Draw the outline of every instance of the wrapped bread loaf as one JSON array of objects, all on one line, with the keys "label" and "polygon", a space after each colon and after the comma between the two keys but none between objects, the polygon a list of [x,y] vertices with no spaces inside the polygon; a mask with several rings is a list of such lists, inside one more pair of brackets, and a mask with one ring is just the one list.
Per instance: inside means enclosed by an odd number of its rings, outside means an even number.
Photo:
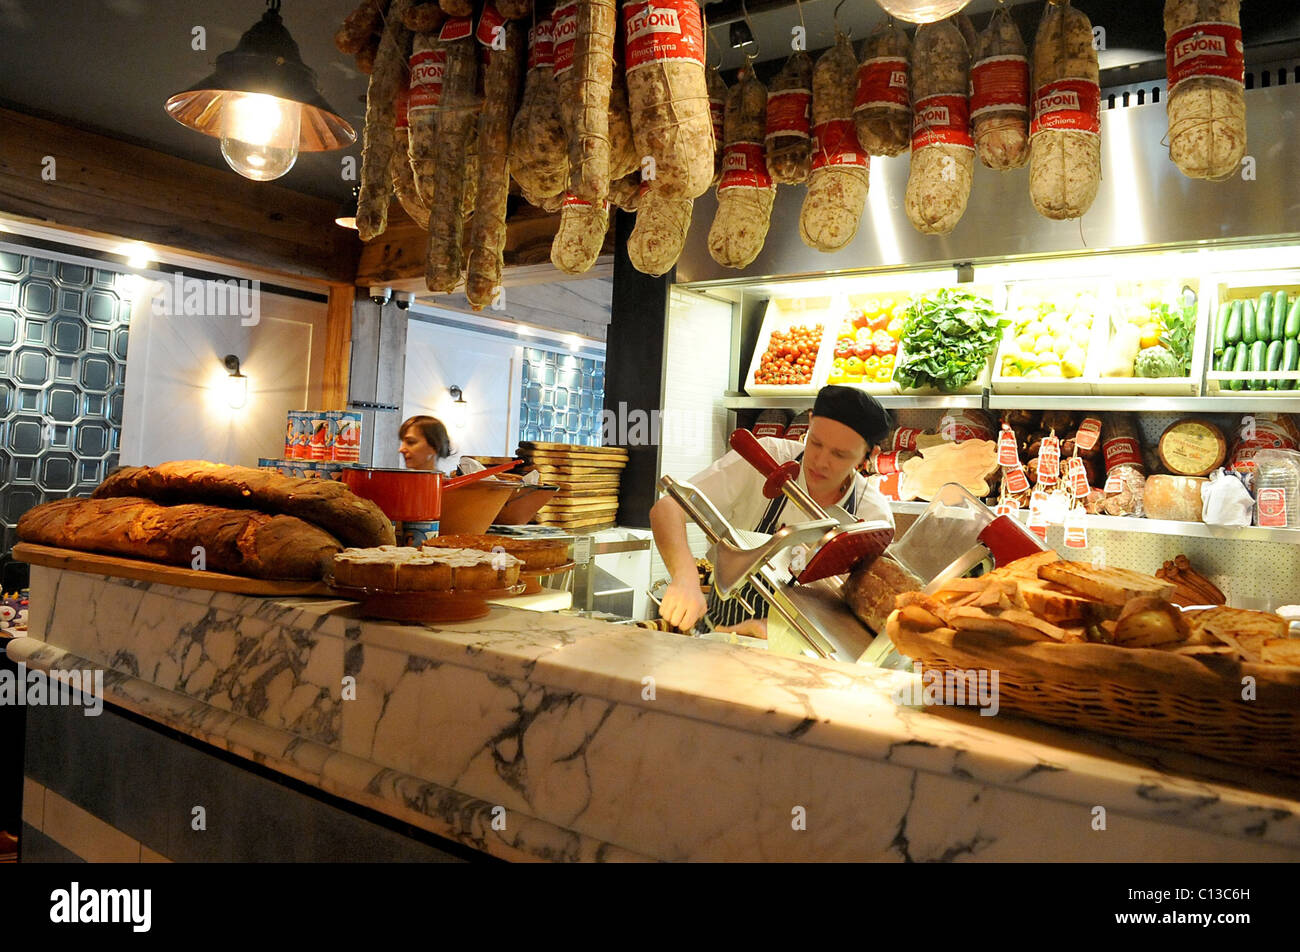
[{"label": "wrapped bread loaf", "polygon": [[[489,58],[484,74],[484,103],[478,122],[478,161],[476,196],[470,233],[470,248],[467,258],[466,298],[476,311],[490,304],[502,282],[509,180],[508,154],[510,125],[514,114],[521,71],[524,36],[522,23],[507,21],[498,27],[501,48],[492,48],[492,38],[487,45]],[[485,10],[484,23],[489,18]]]},{"label": "wrapped bread loaf", "polygon": [[18,539],[33,543],[149,560],[189,568],[201,548],[205,570],[265,579],[308,580],[322,578],[343,546],[328,533],[299,519],[282,515],[272,516],[254,510],[222,508],[197,504],[163,506],[144,498],[122,497],[97,499],[72,498],[46,503],[28,510],[18,521]]},{"label": "wrapped bread loaf", "polygon": [[805,184],[811,174],[812,154],[812,91],[813,61],[807,53],[801,51],[793,53],[770,83],[765,121],[765,144],[768,172],[777,184]]},{"label": "wrapped bread loaf", "polygon": [[411,35],[400,19],[412,0],[392,0],[368,88],[364,142],[357,215],[358,234],[363,241],[371,241],[386,229],[388,205],[392,191],[391,163],[395,145],[395,117],[398,87],[407,81],[407,53]]},{"label": "wrapped bread loaf", "polygon": [[1034,93],[1030,137],[1030,196],[1037,211],[1049,219],[1063,220],[1081,217],[1095,200],[1101,177],[1100,98],[1098,56],[1093,44],[1092,25],[1087,16],[1070,5],[1070,0],[1049,0],[1038,28],[1033,49],[1032,82]]},{"label": "wrapped bread loaf", "polygon": [[363,0],[346,18],[335,34],[334,41],[337,49],[343,54],[354,55],[358,53],[370,43],[371,37],[382,29],[384,12],[387,5],[387,0]]},{"label": "wrapped bread loaf", "polygon": [[569,274],[579,274],[590,270],[599,256],[609,224],[609,213],[608,202],[590,203],[568,194],[560,210],[560,222],[551,249],[551,260],[555,267]]},{"label": "wrapped bread loaf", "polygon": [[570,192],[584,201],[599,203],[605,200],[610,179],[610,93],[614,70],[614,41],[617,13],[616,0],[578,0],[573,35],[571,94],[560,101],[562,109],[572,109],[570,140]]},{"label": "wrapped bread loaf", "polygon": [[725,140],[724,171],[717,190],[717,209],[708,237],[709,251],[714,260],[725,267],[745,268],[759,255],[769,228],[771,212],[776,190],[766,166],[763,138],[765,130],[768,98],[766,88],[749,69],[729,91],[725,119]]},{"label": "wrapped bread loaf", "polygon": [[446,52],[435,33],[416,33],[413,37],[409,66],[410,78],[407,110],[409,129],[409,149],[414,185],[420,199],[426,210],[434,207],[434,184],[438,133],[437,126],[438,109],[446,60]]},{"label": "wrapped bread loaf", "polygon": [[92,494],[97,500],[125,496],[149,499],[163,504],[198,503],[239,508],[255,508],[273,514],[289,515],[311,522],[347,544],[364,547],[395,543],[393,525],[375,503],[356,496],[342,483],[331,480],[295,478],[253,468],[224,465],[201,460],[172,461],[151,467],[124,467],[111,474]]},{"label": "wrapped bread loaf", "polygon": [[946,235],[952,232],[966,210],[971,188],[974,165],[974,142],[969,129],[969,51],[957,23],[952,18],[918,27],[913,48],[912,89],[913,119],[912,150],[904,209],[915,228],[926,235]]},{"label": "wrapped bread loaf", "polygon": [[1001,171],[1023,167],[1029,158],[1029,71],[1026,47],[1008,7],[999,5],[978,41],[974,51],[971,72],[971,114],[976,150],[982,164],[991,169]]},{"label": "wrapped bread loaf", "polygon": [[1240,23],[1240,0],[1166,0],[1164,11],[1168,89],[1167,107],[1171,158],[1184,174],[1192,178],[1220,180],[1236,174],[1246,153],[1246,129],[1244,87],[1244,48]]},{"label": "wrapped bread loaf", "polygon": [[701,11],[695,0],[623,0],[622,10],[625,33],[625,61],[633,133],[638,153],[647,164],[642,176],[666,197],[694,199],[705,192],[712,184],[715,159],[714,140],[703,57],[704,44]]},{"label": "wrapped bread loaf", "polygon": [[553,22],[545,17],[529,30],[529,67],[522,100],[511,129],[510,162],[511,174],[531,204],[538,205],[542,199],[562,197],[567,186],[568,168],[568,141],[562,117],[554,71]]},{"label": "wrapped bread loaf", "polygon": [[395,119],[395,139],[390,171],[393,190],[408,215],[423,229],[427,229],[429,213],[416,188],[411,157],[408,114],[409,100],[409,86],[401,83],[398,90]]},{"label": "wrapped bread loaf", "polygon": [[426,284],[430,291],[445,292],[455,290],[463,273],[467,182],[472,182],[471,139],[475,138],[477,114],[480,104],[477,88],[479,46],[473,36],[473,23],[467,18],[451,18],[443,26],[438,37],[446,56],[437,117],[438,130],[434,166],[434,204],[430,208],[430,222],[426,266]]},{"label": "wrapped bread loaf", "polygon": [[714,185],[720,179],[722,172],[722,165],[725,140],[725,114],[728,89],[718,70],[710,64],[706,68],[706,81],[709,97],[710,118],[714,135]]},{"label": "wrapped bread loaf", "polygon": [[845,246],[854,238],[865,205],[869,184],[869,158],[858,143],[853,118],[854,78],[857,63],[848,39],[839,34],[835,45],[818,58],[813,75],[813,130],[811,175],[800,216],[800,235],[805,244],[819,251],[832,252]]},{"label": "wrapped bread loaf", "polygon": [[870,155],[895,156],[907,150],[910,144],[912,121],[909,75],[910,71],[911,43],[905,31],[891,19],[887,19],[870,34],[865,43],[862,61],[858,68],[854,108],[854,117],[859,143]]},{"label": "wrapped bread loaf", "polygon": [[628,239],[627,248],[630,261],[637,270],[652,276],[662,275],[674,267],[681,254],[689,228],[694,199],[666,196],[659,188],[645,188],[639,200],[635,225]]},{"label": "wrapped bread loaf", "polygon": [[435,1],[414,4],[409,7],[403,17],[403,21],[408,30],[417,33],[429,33],[437,31],[445,20],[446,15]]}]

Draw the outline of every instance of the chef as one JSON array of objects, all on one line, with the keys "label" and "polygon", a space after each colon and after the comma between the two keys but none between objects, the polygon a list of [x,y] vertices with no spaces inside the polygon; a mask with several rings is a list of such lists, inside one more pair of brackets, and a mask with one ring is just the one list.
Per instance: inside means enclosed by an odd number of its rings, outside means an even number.
[{"label": "chef", "polygon": [[[821,506],[840,506],[861,520],[894,522],[887,501],[858,470],[874,446],[885,439],[892,423],[888,412],[872,397],[852,387],[826,386],[817,394],[805,443],[768,437],[759,440],[779,465],[793,459],[801,463],[798,481]],[[738,598],[723,601],[712,591],[707,600],[700,590],[695,559],[688,546],[685,513],[670,496],[663,496],[651,510],[651,524],[657,546],[672,578],[660,606],[660,616],[682,630],[690,630],[706,612],[717,630],[766,638],[768,605],[749,586],[739,595],[757,611],[752,616]],[[788,499],[782,495],[771,501],[763,496],[764,476],[732,450],[690,480],[737,530],[750,530],[755,545],[787,523],[797,523],[810,518],[795,506],[787,513]]]}]

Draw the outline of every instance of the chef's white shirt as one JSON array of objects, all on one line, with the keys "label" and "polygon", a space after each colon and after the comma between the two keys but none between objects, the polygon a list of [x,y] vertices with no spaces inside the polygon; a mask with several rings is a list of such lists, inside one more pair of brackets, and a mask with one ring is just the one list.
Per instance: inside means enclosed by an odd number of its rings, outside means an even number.
[{"label": "chef's white shirt", "polygon": [[[762,494],[766,479],[733,449],[689,481],[708,498],[734,527],[747,533],[755,531],[771,501]],[[860,520],[886,522],[893,527],[893,516],[886,498],[870,486],[865,475],[855,472],[847,490],[836,504],[847,509],[850,499],[856,495],[856,506],[852,512]],[[802,442],[763,436],[759,441],[779,465],[797,458],[806,449]],[[777,526],[806,521],[812,519],[787,500],[783,500],[785,506],[777,520]],[[802,466],[796,483],[807,490]]]}]

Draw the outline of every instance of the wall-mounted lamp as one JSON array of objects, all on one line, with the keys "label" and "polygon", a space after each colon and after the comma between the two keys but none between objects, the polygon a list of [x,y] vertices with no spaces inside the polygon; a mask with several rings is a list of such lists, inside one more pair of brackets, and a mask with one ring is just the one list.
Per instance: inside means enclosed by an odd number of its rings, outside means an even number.
[{"label": "wall-mounted lamp", "polygon": [[462,388],[453,384],[448,390],[453,401],[450,410],[450,416],[453,428],[464,429],[468,412],[468,402],[464,399]]},{"label": "wall-mounted lamp", "polygon": [[315,73],[303,63],[298,47],[279,16],[280,0],[267,0],[268,9],[261,19],[243,35],[235,48],[218,56],[214,72],[194,86],[170,97],[164,106],[168,114],[187,127],[220,139],[221,153],[232,169],[253,181],[268,181],[284,175],[292,168],[300,151],[325,151],[349,147],[356,139],[356,132],[318,92]]},{"label": "wall-mounted lamp", "polygon": [[240,409],[246,404],[248,378],[240,372],[240,362],[237,356],[230,354],[224,357],[223,363],[228,373],[226,381],[226,395],[228,405],[233,409]]},{"label": "wall-mounted lamp", "polygon": [[358,209],[360,187],[354,187],[348,200],[344,202],[340,208],[335,220],[336,225],[355,231],[358,230],[356,220]]}]

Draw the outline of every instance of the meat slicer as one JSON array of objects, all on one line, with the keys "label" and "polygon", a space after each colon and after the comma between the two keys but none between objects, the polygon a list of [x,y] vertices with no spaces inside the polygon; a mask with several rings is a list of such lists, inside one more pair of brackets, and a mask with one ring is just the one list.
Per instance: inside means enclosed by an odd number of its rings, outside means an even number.
[{"label": "meat slicer", "polygon": [[741,593],[750,585],[817,657],[857,662],[875,637],[849,609],[839,594],[846,573],[878,557],[893,540],[893,528],[888,523],[859,521],[839,507],[821,507],[796,480],[800,465],[794,461],[779,466],[748,430],[736,430],[731,437],[731,447],[765,476],[764,496],[772,500],[783,494],[809,517],[809,521],[785,526],[760,545],[752,545],[730,524],[696,486],[664,475],[659,484],[705,532],[712,545],[708,555],[714,567],[714,588],[722,598],[740,598],[748,611],[758,607],[745,602]]}]

